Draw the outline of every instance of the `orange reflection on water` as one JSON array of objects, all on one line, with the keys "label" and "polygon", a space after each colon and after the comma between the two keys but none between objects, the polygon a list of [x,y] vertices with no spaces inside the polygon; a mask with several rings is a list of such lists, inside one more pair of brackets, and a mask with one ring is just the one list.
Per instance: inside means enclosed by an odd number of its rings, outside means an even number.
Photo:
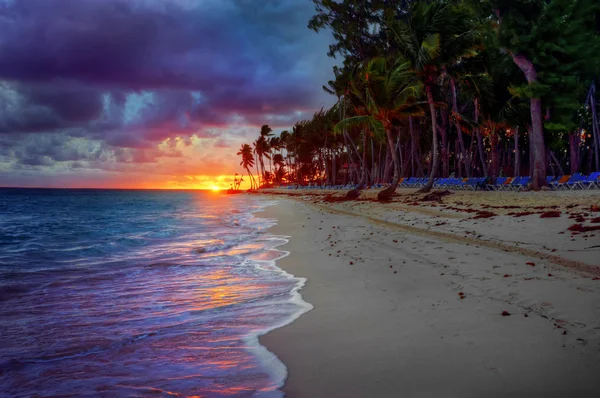
[{"label": "orange reflection on water", "polygon": [[256,243],[247,243],[228,250],[226,254],[232,256],[245,254],[251,251],[255,251],[264,248],[264,244]]},{"label": "orange reflection on water", "polygon": [[255,299],[268,289],[268,285],[260,282],[250,276],[237,275],[225,269],[213,268],[210,272],[197,275],[190,275],[179,279],[175,284],[189,287],[182,289],[177,289],[172,284],[170,289],[166,289],[161,292],[164,296],[161,300],[172,303],[177,303],[183,311],[201,311],[239,304],[246,302],[251,299]]}]

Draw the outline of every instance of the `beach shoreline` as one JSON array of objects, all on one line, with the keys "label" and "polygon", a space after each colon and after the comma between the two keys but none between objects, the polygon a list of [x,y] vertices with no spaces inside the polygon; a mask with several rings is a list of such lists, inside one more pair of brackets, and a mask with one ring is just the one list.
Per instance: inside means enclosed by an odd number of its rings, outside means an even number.
[{"label": "beach shoreline", "polygon": [[[260,216],[279,220],[269,233],[290,236],[288,243],[279,248],[291,254],[277,261],[277,267],[308,281],[299,293],[314,308],[290,324],[260,337],[260,342],[287,366],[288,376],[283,391],[290,397],[347,397],[512,396],[596,396],[600,388],[596,375],[600,370],[600,320],[595,316],[600,308],[600,282],[595,275],[597,251],[571,252],[562,245],[595,246],[596,234],[577,234],[565,239],[558,233],[573,222],[564,209],[563,218],[542,219],[542,235],[520,243],[525,250],[508,251],[493,245],[494,237],[521,236],[539,228],[539,216],[526,222],[504,214],[475,223],[459,211],[425,206],[406,206],[402,203],[380,204],[366,201],[330,203],[310,194],[268,196],[278,199],[278,204],[267,208]],[[587,196],[574,199],[584,207],[596,198]],[[542,244],[553,235],[558,235],[553,247]],[[456,228],[465,226],[472,232],[458,234]],[[570,206],[570,201],[557,197],[563,207]],[[586,264],[590,269],[579,269],[569,264]]]}]

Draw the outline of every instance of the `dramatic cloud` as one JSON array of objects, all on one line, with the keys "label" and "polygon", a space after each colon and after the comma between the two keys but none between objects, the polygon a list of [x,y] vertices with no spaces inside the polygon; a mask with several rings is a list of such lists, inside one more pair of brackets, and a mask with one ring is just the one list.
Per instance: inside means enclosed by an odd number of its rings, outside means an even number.
[{"label": "dramatic cloud", "polygon": [[[163,164],[178,172],[191,167],[199,175],[238,171],[234,157],[237,147],[253,138],[257,126],[268,122],[274,129],[286,127],[333,101],[320,88],[331,76],[332,60],[326,57],[330,36],[316,34],[305,27],[315,8],[308,0],[0,0],[0,185],[11,184],[27,169],[29,179],[33,181],[37,170],[42,183],[48,174],[72,176],[99,170],[112,173],[114,178],[127,178],[124,173],[145,172],[148,164]],[[205,151],[204,158],[199,158],[198,147]]]}]

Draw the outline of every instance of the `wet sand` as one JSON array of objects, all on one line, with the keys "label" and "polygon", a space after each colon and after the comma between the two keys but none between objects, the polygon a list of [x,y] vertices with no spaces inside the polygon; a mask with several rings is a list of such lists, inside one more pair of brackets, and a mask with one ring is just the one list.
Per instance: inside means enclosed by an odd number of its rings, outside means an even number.
[{"label": "wet sand", "polygon": [[[568,212],[583,212],[598,199],[597,193],[582,193],[569,210],[571,195],[533,197],[529,206],[562,206],[560,217],[540,218],[540,214],[516,217],[508,215],[510,209],[494,209],[498,216],[473,220],[475,214],[447,208],[462,208],[457,197],[449,196],[442,201],[417,206],[399,201],[387,204],[364,202],[326,203],[319,197],[304,195],[292,198],[278,195],[279,204],[268,209],[265,216],[279,219],[271,233],[291,236],[290,242],[280,249],[290,251],[290,255],[278,261],[278,266],[309,281],[300,293],[315,308],[291,324],[261,337],[261,342],[287,365],[289,374],[284,390],[289,397],[561,397],[565,396],[594,397],[600,393],[600,249],[600,238],[592,232],[571,234],[567,229],[574,221]],[[463,208],[493,206],[482,195],[478,204],[462,204]],[[523,199],[513,206],[525,207]],[[591,215],[582,224],[591,225]]]}]

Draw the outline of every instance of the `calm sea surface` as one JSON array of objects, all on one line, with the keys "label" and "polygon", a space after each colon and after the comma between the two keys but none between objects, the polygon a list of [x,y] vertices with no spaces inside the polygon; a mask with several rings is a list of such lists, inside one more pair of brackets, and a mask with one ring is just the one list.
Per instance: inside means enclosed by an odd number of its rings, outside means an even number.
[{"label": "calm sea surface", "polygon": [[264,231],[275,222],[252,215],[273,202],[247,195],[221,195],[210,192],[0,189],[0,396],[20,397],[41,396],[194,396],[211,397],[282,396],[279,391],[286,374],[284,365],[258,343],[257,336],[289,322],[310,307],[296,293],[303,281],[278,269],[273,261],[286,253],[274,249],[285,242],[285,238],[269,235]]}]

